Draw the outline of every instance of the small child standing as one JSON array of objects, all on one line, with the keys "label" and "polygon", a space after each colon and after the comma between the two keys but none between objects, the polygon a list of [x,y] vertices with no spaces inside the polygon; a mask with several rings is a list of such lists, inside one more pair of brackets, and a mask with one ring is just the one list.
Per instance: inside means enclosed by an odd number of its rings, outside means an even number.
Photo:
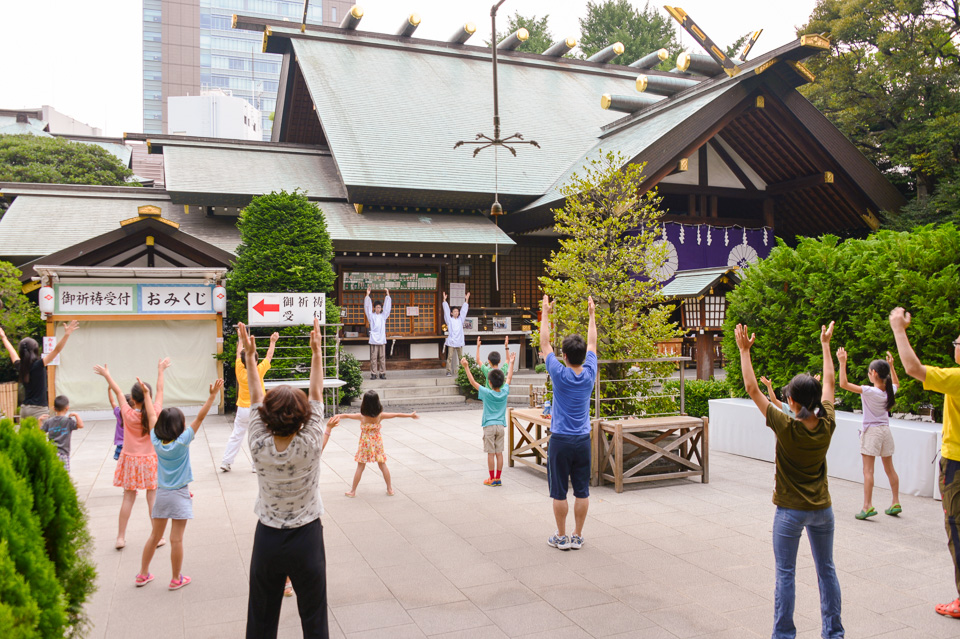
[{"label": "small child standing", "polygon": [[465,357],[461,362],[471,384],[478,392],[479,398],[483,403],[482,423],[483,431],[484,452],[487,453],[489,477],[483,483],[488,486],[497,487],[502,486],[501,475],[503,466],[504,434],[506,423],[506,413],[509,396],[509,386],[512,380],[516,353],[508,353],[508,372],[505,376],[503,370],[495,368],[486,376],[489,387],[481,387],[473,377]]},{"label": "small child standing", "polygon": [[[485,388],[492,389],[489,379],[490,372],[494,369],[501,369],[505,376],[513,366],[505,362],[501,367],[501,354],[497,351],[491,351],[488,355],[487,360],[480,365],[484,380]],[[481,339],[479,334],[477,338],[476,362],[480,364],[481,360],[480,353]],[[509,338],[507,337],[504,341],[505,354],[508,360],[510,356],[509,347]]]},{"label": "small child standing", "polygon": [[70,471],[70,457],[72,432],[77,429],[83,428],[83,422],[77,413],[69,413],[69,399],[64,395],[55,397],[54,406],[55,415],[51,417],[42,416],[40,422],[42,430],[47,433],[48,439],[57,445],[58,455],[68,472]]},{"label": "small child standing", "polygon": [[116,419],[116,423],[114,441],[115,448],[114,455],[114,460],[118,460],[122,450],[124,429],[120,406],[119,405],[121,401],[125,401],[130,405],[130,395],[125,395],[123,400],[118,397],[114,400],[114,393],[112,388],[108,386],[108,399],[112,408]]},{"label": "small child standing", "polygon": [[135,585],[140,588],[153,580],[154,576],[149,571],[149,566],[159,542],[163,537],[168,519],[172,520],[170,537],[172,576],[168,590],[177,590],[191,583],[191,578],[181,573],[183,558],[183,537],[187,520],[193,518],[192,498],[189,489],[189,484],[193,479],[190,460],[189,447],[206,416],[223,387],[223,380],[219,379],[210,385],[208,398],[189,428],[185,428],[185,417],[179,408],[167,408],[157,414],[148,388],[138,380],[144,390],[144,409],[151,429],[150,438],[158,458],[158,487],[156,500],[151,513],[153,530],[144,547],[141,568],[135,579]]},{"label": "small child standing", "polygon": [[389,471],[386,465],[386,458],[381,433],[381,423],[383,419],[402,418],[420,419],[416,413],[384,413],[378,394],[371,390],[364,394],[359,414],[342,414],[337,417],[341,419],[352,419],[361,421],[361,432],[358,449],[355,460],[358,464],[350,491],[346,492],[345,496],[352,498],[356,496],[356,491],[366,464],[376,462],[382,472],[386,485],[388,497],[394,495]]},{"label": "small child standing", "polygon": [[856,385],[848,382],[846,369],[847,353],[843,347],[836,352],[839,362],[839,386],[846,390],[861,395],[863,423],[860,433],[864,480],[864,502],[862,510],[854,516],[857,520],[864,520],[878,514],[872,503],[875,463],[876,457],[880,456],[891,488],[893,504],[885,510],[885,514],[895,516],[903,511],[899,501],[899,478],[893,466],[894,441],[889,426],[889,410],[894,406],[898,383],[892,355],[888,350],[885,360],[873,360],[868,368],[868,378],[872,385]]}]

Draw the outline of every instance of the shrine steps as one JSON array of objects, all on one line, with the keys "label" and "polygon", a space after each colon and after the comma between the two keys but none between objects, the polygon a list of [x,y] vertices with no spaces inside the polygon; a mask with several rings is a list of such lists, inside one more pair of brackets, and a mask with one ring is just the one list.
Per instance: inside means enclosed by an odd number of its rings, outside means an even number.
[{"label": "shrine steps", "polygon": [[[469,404],[452,377],[446,377],[442,371],[431,371],[431,375],[421,374],[412,374],[408,371],[400,371],[392,372],[388,370],[386,379],[371,380],[366,373],[361,390],[376,390],[384,407],[397,406],[414,409],[421,406],[436,409],[463,407],[478,408],[474,402]],[[516,406],[526,406],[529,402],[529,385],[543,386],[546,376],[528,371],[515,373],[510,395],[510,404]],[[351,401],[351,406],[360,407],[361,398],[356,398]]]}]

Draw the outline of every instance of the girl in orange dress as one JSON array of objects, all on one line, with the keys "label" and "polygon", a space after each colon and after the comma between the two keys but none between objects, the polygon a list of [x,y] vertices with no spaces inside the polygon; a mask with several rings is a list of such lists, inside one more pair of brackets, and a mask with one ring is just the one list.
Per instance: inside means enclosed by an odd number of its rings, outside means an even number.
[{"label": "girl in orange dress", "polygon": [[[152,512],[156,496],[158,463],[157,456],[150,438],[150,430],[146,415],[143,411],[144,391],[140,384],[135,384],[130,393],[131,403],[121,402],[120,407],[124,433],[123,445],[114,476],[113,486],[124,488],[123,500],[119,516],[118,534],[115,546],[118,550],[125,547],[125,532],[139,489],[145,489],[149,516]],[[162,408],[165,369],[171,365],[168,357],[158,363],[157,391],[153,403],[159,413]],[[111,376],[106,365],[96,365],[94,371],[105,378],[109,386],[119,398],[123,396],[121,389]],[[157,547],[163,546],[167,541],[161,537]],[[145,385],[150,392],[149,385]]]},{"label": "girl in orange dress", "polygon": [[353,419],[361,421],[361,432],[358,449],[355,460],[358,464],[350,491],[345,493],[346,497],[354,498],[355,494],[366,464],[377,462],[384,478],[388,496],[394,495],[389,471],[386,464],[386,456],[381,435],[381,421],[385,419],[400,418],[407,418],[418,419],[416,412],[410,413],[384,413],[378,394],[371,390],[364,394],[359,414],[343,414],[338,416],[342,419]]}]

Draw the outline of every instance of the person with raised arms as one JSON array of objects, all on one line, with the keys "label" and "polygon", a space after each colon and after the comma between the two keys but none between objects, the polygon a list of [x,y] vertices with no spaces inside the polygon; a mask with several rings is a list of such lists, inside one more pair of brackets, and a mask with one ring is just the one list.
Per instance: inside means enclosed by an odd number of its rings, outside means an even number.
[{"label": "person with raised arms", "polygon": [[386,379],[385,371],[386,322],[389,318],[392,306],[392,301],[389,290],[385,290],[385,295],[383,303],[379,301],[373,302],[370,296],[371,290],[368,286],[364,302],[364,308],[369,327],[370,367],[371,379]]},{"label": "person with raised arms", "polygon": [[828,486],[826,456],[836,427],[834,404],[834,368],[830,346],[835,322],[830,322],[829,326],[821,326],[820,340],[823,359],[823,386],[810,374],[797,374],[783,391],[793,417],[776,407],[759,388],[752,363],[751,351],[755,338],[744,325],[738,324],[735,330],[745,390],[766,419],[766,424],[776,435],[774,503],[777,507],[773,524],[773,547],[776,564],[773,639],[792,639],[797,636],[794,622],[797,553],[802,532],[806,529],[819,582],[822,621],[821,638],[838,639],[845,636],[841,620],[841,593],[833,558],[835,521]]},{"label": "person with raised arms", "polygon": [[[563,550],[580,549],[584,542],[582,532],[589,506],[589,491],[591,467],[591,436],[590,401],[598,371],[595,306],[592,296],[587,300],[589,317],[587,340],[577,333],[564,337],[562,344],[563,363],[555,356],[551,342],[550,299],[544,294],[540,330],[540,355],[545,356],[547,370],[554,388],[547,469],[549,488],[557,530],[547,541],[548,545]],[[574,530],[570,536],[566,536],[566,520],[569,509],[566,492],[572,483],[574,494]]]},{"label": "person with raised arms", "polygon": [[464,322],[468,314],[470,293],[466,293],[462,307],[450,309],[447,299],[447,293],[444,291],[442,305],[445,322],[447,326],[447,337],[445,342],[448,352],[448,366],[446,375],[456,377],[462,356],[462,350],[465,344],[464,329]]}]

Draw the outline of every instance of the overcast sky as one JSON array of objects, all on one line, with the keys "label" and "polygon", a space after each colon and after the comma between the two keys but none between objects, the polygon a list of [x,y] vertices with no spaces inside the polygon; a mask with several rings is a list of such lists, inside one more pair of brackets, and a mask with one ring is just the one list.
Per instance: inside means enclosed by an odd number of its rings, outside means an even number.
[{"label": "overcast sky", "polygon": [[[103,129],[106,135],[119,136],[125,131],[136,132],[142,129],[142,41],[141,2],[137,0],[47,0],[39,5],[25,0],[0,0],[0,23],[5,29],[0,41],[0,70],[3,80],[0,92],[0,108],[38,107],[47,104],[68,115]],[[732,3],[712,0],[676,0],[722,47],[747,32],[761,27],[765,30],[752,53],[753,57],[793,39],[797,27],[805,23],[817,0],[797,0],[774,2],[767,0],[736,0]],[[411,11],[417,11],[423,17],[417,36],[434,39],[447,39],[464,21],[473,20],[480,30],[471,42],[480,43],[482,37],[488,37],[490,0],[360,0],[366,14],[360,28],[372,31],[394,32]],[[579,18],[583,15],[587,0],[507,0],[499,12],[505,18],[517,11],[525,15],[548,16],[551,30],[557,38],[579,34]],[[682,32],[684,45],[694,45],[692,39]],[[632,0],[634,5],[643,6],[642,0]],[[651,3],[665,14],[662,5]]]}]

